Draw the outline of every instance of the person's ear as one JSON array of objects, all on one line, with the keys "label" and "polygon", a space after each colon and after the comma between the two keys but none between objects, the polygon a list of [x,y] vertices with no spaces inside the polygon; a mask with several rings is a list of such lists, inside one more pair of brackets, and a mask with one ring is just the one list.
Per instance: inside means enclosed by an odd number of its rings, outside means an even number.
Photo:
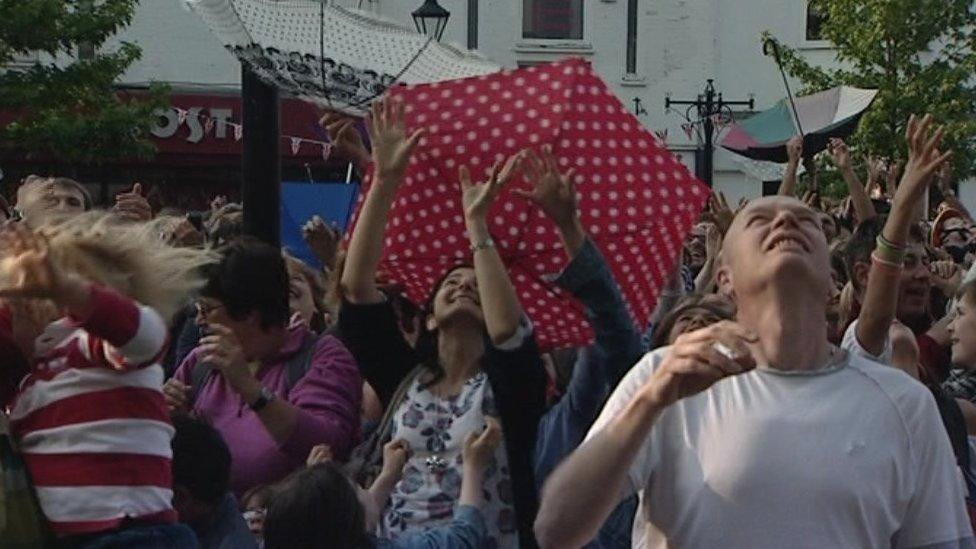
[{"label": "person's ear", "polygon": [[735,302],[734,282],[731,270],[727,265],[722,264],[715,275],[718,291],[723,295]]}]

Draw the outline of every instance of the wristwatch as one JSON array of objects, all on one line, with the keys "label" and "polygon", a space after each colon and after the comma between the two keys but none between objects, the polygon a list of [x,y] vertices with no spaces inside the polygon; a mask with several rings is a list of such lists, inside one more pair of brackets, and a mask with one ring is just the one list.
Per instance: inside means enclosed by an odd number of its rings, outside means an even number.
[{"label": "wristwatch", "polygon": [[252,403],[248,405],[251,410],[255,412],[259,412],[263,409],[276,398],[274,394],[270,390],[265,387],[262,387],[258,398]]}]

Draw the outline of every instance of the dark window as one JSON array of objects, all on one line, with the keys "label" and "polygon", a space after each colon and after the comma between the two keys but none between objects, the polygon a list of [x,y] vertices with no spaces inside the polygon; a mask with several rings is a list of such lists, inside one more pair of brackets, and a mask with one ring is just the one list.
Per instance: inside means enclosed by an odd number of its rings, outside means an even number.
[{"label": "dark window", "polygon": [[530,39],[546,39],[579,40],[583,39],[583,0],[524,0],[523,7],[523,38]]},{"label": "dark window", "polygon": [[827,13],[823,5],[816,0],[811,0],[807,3],[806,24],[806,40],[811,41],[816,41],[825,40],[823,33],[823,27],[827,19]]}]

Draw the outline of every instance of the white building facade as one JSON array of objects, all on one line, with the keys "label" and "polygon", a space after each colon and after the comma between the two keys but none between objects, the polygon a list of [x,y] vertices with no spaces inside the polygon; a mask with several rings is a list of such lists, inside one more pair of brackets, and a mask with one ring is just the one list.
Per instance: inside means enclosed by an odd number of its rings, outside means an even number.
[{"label": "white building facade", "polygon": [[[781,76],[772,58],[762,55],[761,34],[768,29],[783,43],[797,49],[814,63],[831,63],[834,56],[828,42],[807,39],[816,30],[808,26],[807,0],[438,0],[451,14],[443,40],[475,48],[487,57],[509,68],[554,60],[571,55],[589,60],[627,106],[634,108],[636,99],[646,112],[638,117],[651,130],[667,134],[667,145],[694,170],[696,141],[682,130],[683,118],[676,112],[665,112],[665,97],[669,94],[675,99],[694,99],[710,78],[728,101],[754,98],[757,110],[765,109],[786,95]],[[152,80],[232,89],[239,86],[240,68],[234,57],[226,51],[198,18],[179,0],[144,0],[131,26],[117,38],[135,42],[143,48],[143,59],[125,75],[125,84],[139,84]],[[736,156],[716,146],[714,166],[714,185],[732,201],[762,195],[762,180],[746,174]],[[347,7],[355,7],[412,27],[411,14],[424,0],[331,0]]]}]

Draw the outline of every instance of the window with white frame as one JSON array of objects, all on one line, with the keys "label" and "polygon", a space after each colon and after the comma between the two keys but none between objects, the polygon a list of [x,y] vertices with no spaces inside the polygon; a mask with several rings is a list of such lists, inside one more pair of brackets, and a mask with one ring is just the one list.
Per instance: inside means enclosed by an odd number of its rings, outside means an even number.
[{"label": "window with white frame", "polygon": [[523,30],[522,35],[523,39],[542,40],[583,40],[583,10],[584,0],[523,0]]}]

